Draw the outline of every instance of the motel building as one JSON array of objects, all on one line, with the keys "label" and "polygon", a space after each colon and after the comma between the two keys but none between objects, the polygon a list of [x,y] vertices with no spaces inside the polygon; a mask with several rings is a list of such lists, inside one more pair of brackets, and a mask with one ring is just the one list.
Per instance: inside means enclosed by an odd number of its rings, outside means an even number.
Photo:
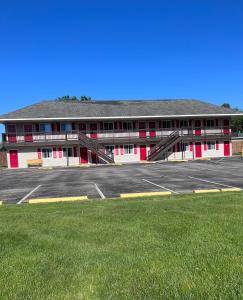
[{"label": "motel building", "polygon": [[232,155],[231,132],[230,121],[232,116],[239,115],[236,111],[196,100],[141,100],[115,101],[67,102],[55,100],[56,101],[44,101],[0,116],[0,123],[5,124],[5,132],[2,137],[3,145],[7,152],[8,168],[25,168],[36,165],[45,167],[68,166],[75,166],[92,164],[131,163],[135,162],[169,160],[189,160],[220,157],[228,157]]}]

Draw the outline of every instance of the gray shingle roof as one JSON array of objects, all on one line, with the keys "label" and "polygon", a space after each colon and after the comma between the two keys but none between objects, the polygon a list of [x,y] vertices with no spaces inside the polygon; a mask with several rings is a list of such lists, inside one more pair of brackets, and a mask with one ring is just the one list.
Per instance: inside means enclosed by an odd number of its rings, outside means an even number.
[{"label": "gray shingle roof", "polygon": [[224,108],[219,106],[196,100],[121,100],[110,100],[104,101],[98,100],[100,101],[84,102],[43,101],[38,103],[0,116],[0,122],[11,120],[26,119],[31,119],[29,120],[50,118],[59,119],[66,119],[70,118],[72,119],[107,118],[132,117],[136,118],[141,117],[158,117],[181,116],[212,115],[237,115],[237,112],[231,109]]}]

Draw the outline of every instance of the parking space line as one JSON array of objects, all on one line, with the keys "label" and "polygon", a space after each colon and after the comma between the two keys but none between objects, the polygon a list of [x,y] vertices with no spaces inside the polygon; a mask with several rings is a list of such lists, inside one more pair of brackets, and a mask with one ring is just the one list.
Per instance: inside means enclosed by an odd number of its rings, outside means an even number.
[{"label": "parking space line", "polygon": [[38,189],[42,186],[40,185],[39,185],[35,188],[21,199],[22,200],[20,200],[15,204],[20,204],[24,201],[32,194]]},{"label": "parking space line", "polygon": [[210,183],[216,185],[218,185],[231,188],[237,188],[237,187],[229,185],[227,185],[220,183],[216,182],[203,179],[190,176],[187,177],[193,179],[200,181]]},{"label": "parking space line", "polygon": [[145,179],[142,179],[142,180],[155,186],[159,187],[163,189],[171,192],[176,194],[180,194],[181,193],[172,190],[165,187],[152,182]]},{"label": "parking space line", "polygon": [[97,184],[94,184],[96,190],[102,199],[103,199],[107,198],[105,196],[100,189]]}]

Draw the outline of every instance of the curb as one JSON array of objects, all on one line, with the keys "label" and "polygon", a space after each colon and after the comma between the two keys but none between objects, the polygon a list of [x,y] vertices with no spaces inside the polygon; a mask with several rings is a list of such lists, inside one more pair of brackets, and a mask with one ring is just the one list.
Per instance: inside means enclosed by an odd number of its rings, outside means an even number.
[{"label": "curb", "polygon": [[79,201],[88,200],[88,197],[86,196],[78,196],[74,197],[67,197],[51,198],[43,198],[31,199],[27,202],[30,204],[34,204],[47,203],[66,202]]},{"label": "curb", "polygon": [[220,192],[239,192],[243,190],[240,188],[224,188],[220,190],[222,191]]},{"label": "curb", "polygon": [[128,198],[145,197],[162,196],[168,196],[172,194],[172,192],[146,192],[142,193],[134,193],[120,194],[120,198]]},{"label": "curb", "polygon": [[197,194],[206,193],[214,193],[222,191],[219,189],[209,189],[201,190],[203,189],[199,189],[197,190],[193,190],[193,193]]}]

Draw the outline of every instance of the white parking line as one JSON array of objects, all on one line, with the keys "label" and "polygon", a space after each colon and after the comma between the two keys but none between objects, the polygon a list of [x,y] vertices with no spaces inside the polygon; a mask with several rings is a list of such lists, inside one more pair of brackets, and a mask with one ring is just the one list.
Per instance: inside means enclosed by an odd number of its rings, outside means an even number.
[{"label": "white parking line", "polygon": [[94,184],[96,190],[102,199],[103,199],[107,198],[105,196],[97,185],[98,184]]},{"label": "white parking line", "polygon": [[40,185],[39,185],[35,188],[20,200],[15,204],[20,204],[24,201],[33,193],[42,186]]},{"label": "white parking line", "polygon": [[171,192],[176,194],[180,194],[181,193],[172,190],[165,187],[152,182],[145,179],[142,179],[142,180],[155,186],[159,187],[163,189]]},{"label": "white parking line", "polygon": [[231,188],[238,188],[238,187],[227,185],[220,183],[216,182],[203,179],[190,176],[187,177],[193,179],[200,181],[210,183],[216,185],[218,185]]}]

